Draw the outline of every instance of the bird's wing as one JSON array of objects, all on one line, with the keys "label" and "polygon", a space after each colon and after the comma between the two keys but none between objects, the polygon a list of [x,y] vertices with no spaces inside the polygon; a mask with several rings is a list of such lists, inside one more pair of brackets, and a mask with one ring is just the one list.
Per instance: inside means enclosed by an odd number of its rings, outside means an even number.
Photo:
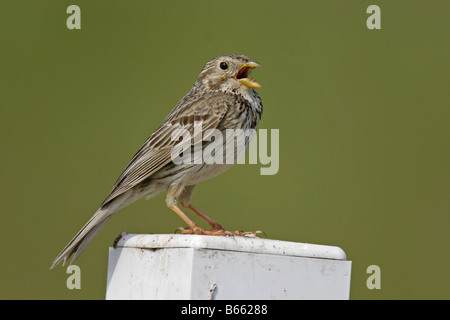
[{"label": "bird's wing", "polygon": [[[191,143],[187,142],[184,147],[192,145],[194,141],[198,141],[198,134],[202,131],[202,141],[210,137],[204,134],[206,130],[217,128],[233,101],[225,94],[209,93],[187,103],[181,103],[170,113],[163,123],[147,140],[135,155],[117,181],[108,197],[104,201],[101,206],[105,205],[113,199],[132,188],[153,174],[166,165],[171,162],[171,154],[174,147],[178,144],[178,140],[173,140],[172,134],[176,134],[176,129],[183,129],[190,133],[191,139]],[[202,126],[202,130],[194,130],[194,123],[201,120]]]}]

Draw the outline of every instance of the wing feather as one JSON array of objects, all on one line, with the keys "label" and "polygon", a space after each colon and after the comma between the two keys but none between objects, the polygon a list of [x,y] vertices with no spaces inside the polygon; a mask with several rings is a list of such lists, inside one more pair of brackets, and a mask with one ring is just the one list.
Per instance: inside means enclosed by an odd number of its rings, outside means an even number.
[{"label": "wing feather", "polygon": [[221,93],[209,93],[202,96],[198,99],[194,100],[189,103],[183,103],[184,98],[168,116],[163,123],[147,140],[131,160],[115,184],[112,191],[102,204],[104,205],[123,193],[129,190],[171,162],[171,153],[174,146],[179,142],[171,138],[177,129],[183,129],[188,131],[191,136],[191,147],[196,140],[199,130],[194,130],[194,121],[202,121],[202,141],[210,137],[203,135],[203,132],[209,129],[214,129],[218,127],[232,103],[232,99],[228,96]]}]

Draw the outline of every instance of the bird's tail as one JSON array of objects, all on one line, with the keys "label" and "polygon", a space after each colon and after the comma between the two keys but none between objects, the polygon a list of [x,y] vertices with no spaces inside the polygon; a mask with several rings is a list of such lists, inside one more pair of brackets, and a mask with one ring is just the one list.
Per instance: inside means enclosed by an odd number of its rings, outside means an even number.
[{"label": "bird's tail", "polygon": [[63,260],[63,266],[73,254],[73,257],[70,264],[73,264],[78,257],[84,249],[101,229],[102,229],[111,218],[116,210],[112,210],[109,206],[103,206],[97,210],[95,214],[90,219],[67,245],[59,254],[55,259],[53,263],[50,268],[51,270]]}]

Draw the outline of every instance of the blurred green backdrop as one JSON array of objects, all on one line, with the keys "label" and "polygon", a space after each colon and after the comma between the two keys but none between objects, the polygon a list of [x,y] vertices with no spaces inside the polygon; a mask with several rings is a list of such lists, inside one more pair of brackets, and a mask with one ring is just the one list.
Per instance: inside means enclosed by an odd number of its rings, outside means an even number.
[{"label": "blurred green backdrop", "polygon": [[[225,1],[60,1],[9,1],[2,2],[0,25],[1,185],[1,230],[0,299],[103,299],[105,295],[108,246],[123,229],[131,233],[172,233],[183,221],[166,208],[163,193],[149,201],[141,200],[121,211],[88,247],[77,262],[82,271],[82,290],[67,290],[65,268],[48,271],[56,255],[96,210],[131,157],[191,86],[205,63],[217,55],[241,52],[264,65],[253,74],[263,86],[259,91],[265,107],[260,128],[280,129],[280,170],[276,176],[260,176],[260,165],[239,165],[219,177],[199,185],[194,195],[195,204],[229,229],[264,230],[269,238],[341,246],[353,262],[351,299],[393,299],[450,298],[449,256],[450,190],[450,96],[448,1]],[[382,30],[368,30],[366,8],[373,3],[381,7]],[[81,30],[68,30],[66,9],[71,3],[81,7]],[[368,290],[366,268],[373,264],[381,267],[381,290]]]}]

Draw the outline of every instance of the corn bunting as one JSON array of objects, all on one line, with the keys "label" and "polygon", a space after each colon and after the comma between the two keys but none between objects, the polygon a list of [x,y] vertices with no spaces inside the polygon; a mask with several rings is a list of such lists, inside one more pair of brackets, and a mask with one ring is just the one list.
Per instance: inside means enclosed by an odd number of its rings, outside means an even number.
[{"label": "corn bunting", "polygon": [[[192,88],[173,109],[160,126],[147,140],[131,160],[115,184],[112,191],[103,202],[95,213],[55,259],[51,268],[73,256],[72,264],[96,234],[100,231],[116,212],[142,197],[151,197],[163,191],[167,191],[166,204],[186,222],[189,228],[180,228],[181,232],[187,234],[226,235],[236,235],[240,236],[255,235],[258,231],[253,232],[229,231],[194,207],[190,200],[196,184],[216,176],[231,167],[232,163],[183,162],[176,164],[173,160],[173,150],[178,141],[172,138],[176,130],[182,129],[189,133],[191,137],[188,141],[188,147],[196,147],[200,141],[202,151],[211,141],[211,128],[223,132],[230,129],[256,129],[262,113],[261,97],[253,90],[262,86],[252,78],[249,78],[249,71],[261,65],[245,56],[233,54],[214,58],[205,65]],[[186,208],[192,211],[206,221],[212,228],[207,231],[197,226],[177,205],[177,199]],[[194,130],[195,123],[201,123],[201,130]],[[246,140],[244,149],[249,146]]]}]

